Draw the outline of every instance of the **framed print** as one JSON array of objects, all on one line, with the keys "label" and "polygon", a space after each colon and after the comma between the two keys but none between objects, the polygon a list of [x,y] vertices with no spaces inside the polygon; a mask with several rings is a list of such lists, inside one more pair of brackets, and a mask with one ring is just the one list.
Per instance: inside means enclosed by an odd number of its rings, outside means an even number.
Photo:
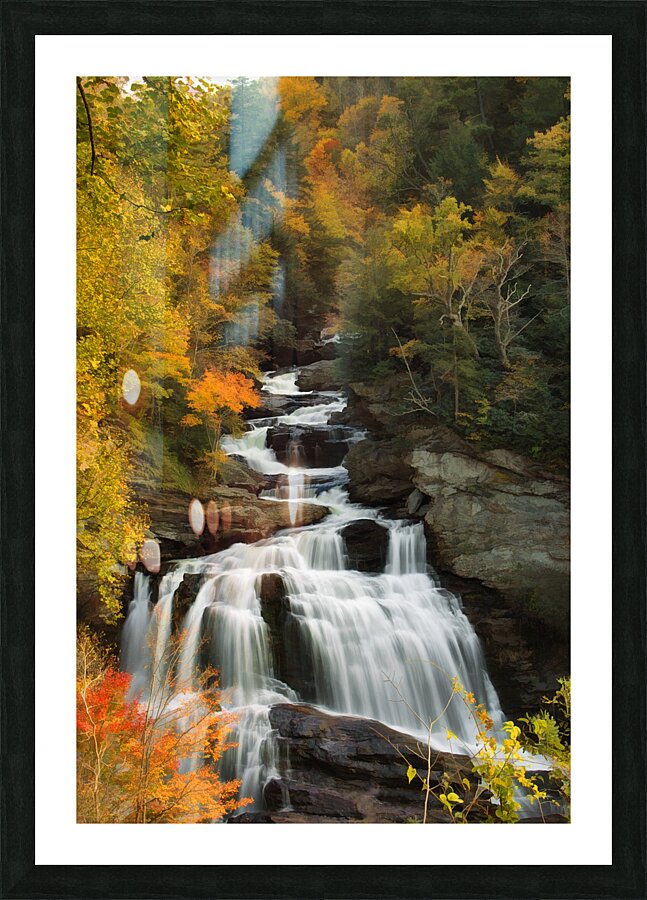
[{"label": "framed print", "polygon": [[3,896],[432,897],[644,897],[644,656],[644,84],[644,3],[535,4],[349,3],[152,4],[16,3],[3,7],[4,123],[3,414]]}]

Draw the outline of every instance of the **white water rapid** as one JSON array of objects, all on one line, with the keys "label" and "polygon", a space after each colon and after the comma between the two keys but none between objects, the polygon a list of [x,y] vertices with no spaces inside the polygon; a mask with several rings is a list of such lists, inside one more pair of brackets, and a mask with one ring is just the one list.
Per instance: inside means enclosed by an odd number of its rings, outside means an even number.
[{"label": "white water rapid", "polygon": [[[406,732],[420,734],[420,726],[407,704],[427,721],[440,713],[452,692],[449,677],[456,675],[499,725],[502,720],[498,700],[487,674],[478,639],[455,596],[437,585],[426,561],[426,544],[422,525],[387,519],[379,511],[350,504],[346,489],[347,473],[340,461],[347,445],[362,436],[355,430],[330,424],[332,414],[345,408],[345,398],[341,394],[304,395],[298,390],[295,372],[268,376],[263,389],[268,396],[289,396],[292,409],[274,417],[255,420],[241,439],[225,438],[222,448],[267,477],[268,485],[262,496],[269,502],[286,502],[294,527],[302,502],[326,505],[330,514],[318,524],[291,528],[253,544],[236,544],[213,555],[180,562],[161,580],[157,604],[152,608],[148,577],[137,572],[133,599],[123,633],[123,665],[142,684],[153,653],[159,664],[170,635],[173,597],[186,572],[202,575],[201,586],[185,618],[179,664],[179,684],[190,691],[198,668],[208,660],[218,669],[227,707],[238,712],[237,748],[224,755],[223,775],[243,778],[242,796],[252,796],[261,807],[263,783],[277,771],[278,762],[268,713],[272,704],[296,702],[301,698],[333,712],[373,718]],[[302,673],[290,686],[278,679],[268,615],[262,595],[263,576],[280,575],[290,618],[290,632],[282,635],[288,656],[302,661]],[[371,574],[350,570],[343,529],[362,519],[387,530],[388,547],[384,572]],[[444,748],[445,727],[473,747],[476,728],[463,702],[451,702],[438,729],[437,748]],[[273,435],[288,430],[291,443],[302,447],[298,466],[280,460],[272,444]],[[328,456],[319,461],[332,465],[311,465],[313,435]],[[397,685],[406,703],[400,701],[389,678]]]}]

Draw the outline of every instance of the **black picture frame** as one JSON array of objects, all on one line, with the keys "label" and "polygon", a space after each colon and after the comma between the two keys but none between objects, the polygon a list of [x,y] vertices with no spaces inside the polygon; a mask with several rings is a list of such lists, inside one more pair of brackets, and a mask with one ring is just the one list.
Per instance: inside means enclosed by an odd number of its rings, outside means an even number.
[{"label": "black picture frame", "polygon": [[[645,396],[646,315],[645,294],[645,1],[641,0],[517,0],[391,2],[387,0],[215,0],[152,2],[148,0],[33,0],[6,0],[2,4],[2,393],[1,397],[2,605],[2,869],[0,895],[5,898],[294,898],[646,898],[645,743],[645,504]],[[590,786],[600,792],[600,816],[613,815],[613,864],[609,866],[551,866],[538,858],[537,865],[466,867],[411,865],[383,866],[288,866],[34,866],[34,210],[34,36],[38,34],[177,34],[206,34],[512,34],[613,34],[613,361],[613,591],[614,613],[613,652],[613,783]],[[613,790],[612,810],[606,805],[609,788]]]}]

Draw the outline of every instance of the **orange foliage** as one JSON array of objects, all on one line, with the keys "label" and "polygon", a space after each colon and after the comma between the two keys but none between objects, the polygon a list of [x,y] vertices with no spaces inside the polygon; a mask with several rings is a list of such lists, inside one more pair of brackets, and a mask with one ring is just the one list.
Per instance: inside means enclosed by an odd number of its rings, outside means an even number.
[{"label": "orange foliage", "polygon": [[245,406],[256,407],[260,404],[260,400],[252,380],[237,372],[220,372],[213,369],[207,369],[199,380],[192,382],[187,393],[187,400],[190,407],[196,412],[201,414],[211,423],[219,419],[226,410],[235,414],[239,414]]},{"label": "orange foliage", "polygon": [[227,749],[236,745],[226,740],[234,717],[222,712],[211,672],[209,688],[205,678],[197,691],[176,692],[172,680],[165,679],[163,691],[153,689],[154,698],[142,703],[128,698],[131,676],[109,668],[97,667],[97,658],[87,637],[82,637],[80,644],[80,661],[77,685],[78,783],[77,792],[78,820],[88,822],[208,822],[220,819],[228,813],[251,802],[247,799],[237,799],[240,781],[221,782],[215,765]]},{"label": "orange foliage", "polygon": [[321,178],[335,174],[334,164],[330,155],[341,148],[340,142],[336,139],[328,137],[324,137],[319,140],[312,150],[310,154],[305,160],[305,164],[309,173],[312,178]]}]

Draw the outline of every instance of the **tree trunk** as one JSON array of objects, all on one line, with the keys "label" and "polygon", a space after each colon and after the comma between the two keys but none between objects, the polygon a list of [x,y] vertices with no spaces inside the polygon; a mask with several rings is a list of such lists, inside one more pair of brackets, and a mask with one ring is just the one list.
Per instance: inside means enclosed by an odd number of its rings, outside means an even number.
[{"label": "tree trunk", "polygon": [[454,376],[453,380],[454,384],[454,418],[455,422],[458,422],[459,410],[459,385],[458,372],[455,330],[452,331],[453,355]]},{"label": "tree trunk", "polygon": [[505,369],[509,370],[511,367],[507,351],[507,347],[502,340],[498,329],[495,329],[495,342],[497,351],[501,364]]}]

